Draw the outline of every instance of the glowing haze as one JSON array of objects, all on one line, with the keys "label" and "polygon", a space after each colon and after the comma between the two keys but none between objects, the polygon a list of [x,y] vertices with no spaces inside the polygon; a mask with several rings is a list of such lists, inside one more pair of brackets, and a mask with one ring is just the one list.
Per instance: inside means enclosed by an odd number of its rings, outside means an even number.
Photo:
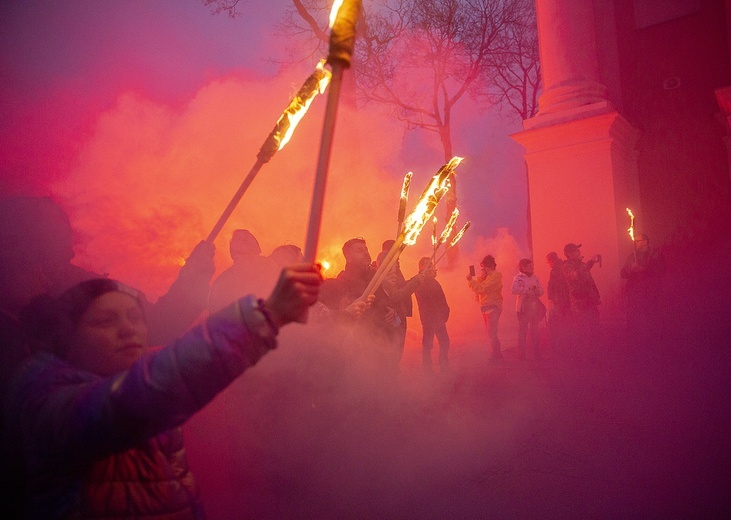
[{"label": "glowing haze", "polygon": [[[75,264],[125,280],[143,289],[153,299],[162,293],[193,246],[206,236],[255,160],[258,149],[286,105],[316,63],[305,63],[278,71],[266,60],[283,55],[285,44],[275,32],[276,22],[285,5],[284,0],[263,5],[248,2],[240,19],[212,15],[200,2],[103,3],[79,0],[61,5],[45,2],[5,2],[2,7],[2,154],[2,195],[24,194],[53,195],[68,211],[77,235]],[[400,124],[371,109],[350,113],[345,109],[337,124],[331,175],[328,184],[320,250],[335,272],[342,265],[338,247],[351,236],[366,236],[373,249],[395,233],[402,171],[413,170],[417,185],[423,185],[443,162],[435,136],[404,134]],[[234,227],[247,227],[259,238],[265,254],[286,241],[302,246],[325,104],[324,97],[315,101],[290,142],[260,173],[216,241],[218,271],[229,266],[227,242]],[[455,141],[468,162],[460,169],[463,215],[484,225],[476,227],[490,237],[498,227],[508,227],[523,243],[525,214],[503,197],[523,197],[517,207],[525,206],[525,180],[518,146],[508,139],[509,129],[485,129],[490,120],[465,108]],[[480,138],[459,138],[472,132]],[[504,145],[489,146],[491,139]]]},{"label": "glowing haze", "polygon": [[[664,336],[700,333],[696,344],[680,342],[676,350],[608,350],[609,370],[594,370],[550,357],[542,364],[521,363],[509,351],[505,364],[488,364],[485,332],[479,308],[465,282],[467,266],[493,254],[503,275],[505,301],[499,331],[506,351],[517,344],[516,315],[509,282],[526,250],[526,177],[521,147],[508,137],[520,124],[464,102],[453,112],[455,153],[466,159],[459,169],[459,225],[471,226],[460,242],[461,264],[451,271],[440,261],[438,278],[449,301],[450,358],[455,377],[423,378],[418,309],[410,320],[399,385],[374,369],[355,341],[336,346],[299,324],[283,329],[279,347],[186,424],[186,443],[211,518],[624,518],[709,517],[716,495],[728,502],[728,349],[698,348],[714,331],[687,320],[688,314],[716,306],[719,324],[728,316],[726,298],[687,299],[688,271],[678,278],[683,312],[667,317],[674,324]],[[242,1],[238,19],[212,15],[200,0],[117,1],[113,0],[5,0],[0,6],[0,195],[52,195],[69,213],[76,235],[76,263],[143,289],[152,301],[170,285],[181,263],[198,241],[205,238],[254,162],[263,141],[320,56],[281,70],[266,60],[286,58],[287,43],[274,30],[290,0]],[[413,208],[420,190],[445,162],[436,134],[411,132],[370,105],[356,111],[341,104],[335,133],[318,254],[334,276],[342,267],[341,244],[351,237],[364,236],[374,258],[385,239],[395,239],[404,171],[414,171],[408,211]],[[218,273],[229,266],[228,241],[234,228],[248,228],[258,237],[265,255],[282,243],[304,244],[324,109],[324,96],[317,97],[287,146],[264,166],[216,241]],[[399,258],[404,275],[413,276],[419,258],[434,253],[428,236],[423,236]],[[442,206],[437,211],[439,224],[448,221]],[[721,293],[714,271],[712,296]]]}]

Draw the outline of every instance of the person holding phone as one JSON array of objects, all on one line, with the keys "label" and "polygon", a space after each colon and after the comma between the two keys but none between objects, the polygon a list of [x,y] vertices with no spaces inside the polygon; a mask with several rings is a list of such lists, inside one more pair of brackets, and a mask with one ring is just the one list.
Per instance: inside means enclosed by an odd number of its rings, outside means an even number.
[{"label": "person holding phone", "polygon": [[566,258],[563,264],[564,276],[568,285],[571,310],[570,320],[573,348],[591,354],[599,342],[600,319],[599,306],[601,302],[599,292],[591,273],[592,267],[599,262],[599,255],[595,255],[588,261],[584,262],[580,244],[569,243],[564,246],[564,254]]},{"label": "person holding phone", "polygon": [[503,298],[502,293],[502,274],[496,270],[495,258],[491,255],[486,255],[480,264],[482,274],[476,278],[472,268],[467,276],[468,285],[475,295],[480,306],[492,350],[491,360],[502,360],[501,344],[498,335],[498,324],[502,309]]}]

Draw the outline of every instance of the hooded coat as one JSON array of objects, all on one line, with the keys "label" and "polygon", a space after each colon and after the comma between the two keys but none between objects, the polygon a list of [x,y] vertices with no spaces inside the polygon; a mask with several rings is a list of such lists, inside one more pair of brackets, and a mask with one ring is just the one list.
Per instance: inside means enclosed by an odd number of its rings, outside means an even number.
[{"label": "hooded coat", "polygon": [[204,518],[199,496],[185,457],[180,425],[209,402],[223,389],[276,345],[274,333],[252,297],[246,297],[214,315],[172,344],[138,359],[129,370],[110,377],[104,377],[82,370],[47,352],[41,352],[22,365],[9,387],[5,408],[7,425],[13,442],[22,450],[27,477],[27,518],[138,518],[175,520]]}]

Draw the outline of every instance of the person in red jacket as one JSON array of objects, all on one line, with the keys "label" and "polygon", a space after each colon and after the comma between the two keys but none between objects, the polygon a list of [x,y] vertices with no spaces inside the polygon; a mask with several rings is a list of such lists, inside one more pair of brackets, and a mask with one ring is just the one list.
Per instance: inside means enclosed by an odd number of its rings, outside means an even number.
[{"label": "person in red jacket", "polygon": [[25,519],[94,518],[201,519],[204,515],[195,483],[186,462],[180,426],[276,345],[279,327],[300,319],[317,299],[322,278],[315,265],[302,264],[284,269],[269,299],[261,300],[250,294],[211,316],[170,345],[156,351],[148,351],[148,329],[141,301],[136,293],[119,282],[108,279],[89,279],[67,290],[58,299],[38,301],[25,316],[38,345],[46,346],[18,368],[9,386],[5,404],[5,419],[12,441],[23,455],[27,479]]}]

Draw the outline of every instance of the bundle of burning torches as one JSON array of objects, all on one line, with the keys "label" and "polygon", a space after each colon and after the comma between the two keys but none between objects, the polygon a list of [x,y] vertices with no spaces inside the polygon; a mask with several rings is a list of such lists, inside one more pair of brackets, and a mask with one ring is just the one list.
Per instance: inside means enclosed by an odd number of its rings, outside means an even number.
[{"label": "bundle of burning torches", "polygon": [[[440,201],[450,188],[450,177],[463,159],[459,157],[454,157],[437,172],[432,178],[409,215],[405,219],[396,240],[378,267],[376,272],[360,298],[365,299],[376,291],[393,268],[406,247],[415,244],[417,238],[428,222],[432,220],[436,208]],[[433,255],[435,257],[439,245],[446,242],[459,212],[453,212],[448,225],[435,245]],[[449,248],[454,247],[469,226],[469,221],[449,244]],[[405,199],[403,188],[401,201]],[[434,259],[433,266],[437,263],[439,259]],[[410,174],[407,175],[410,184]]]}]

